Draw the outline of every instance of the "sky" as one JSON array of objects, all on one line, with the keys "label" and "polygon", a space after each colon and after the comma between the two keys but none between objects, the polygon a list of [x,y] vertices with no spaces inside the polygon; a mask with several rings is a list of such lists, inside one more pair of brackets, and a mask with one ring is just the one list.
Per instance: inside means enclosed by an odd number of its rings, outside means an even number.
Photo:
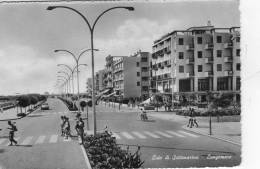
[{"label": "sky", "polygon": [[[100,49],[95,54],[95,72],[104,68],[105,62],[105,57],[109,55],[129,56],[139,50],[151,52],[153,41],[159,38],[163,35],[174,30],[186,29],[193,26],[206,26],[208,20],[216,27],[225,27],[240,26],[240,18],[239,3],[237,0],[229,1],[199,1],[143,2],[121,2],[111,3],[106,2],[56,3],[0,3],[0,95],[12,95],[18,93],[33,93],[56,92],[54,86],[57,80],[58,71],[66,71],[66,68],[57,67],[57,64],[67,64],[72,67],[76,66],[72,56],[66,53],[54,53],[54,49],[66,49],[77,55],[84,50],[90,48],[90,32],[87,26],[81,17],[71,11],[62,9],[57,9],[50,11],[45,9],[50,5],[63,5],[75,8],[84,14],[91,24],[102,11],[114,6],[133,6],[136,10],[130,11],[122,9],[113,10],[104,15],[97,23],[94,33],[94,48]],[[90,53],[85,53],[81,58],[79,62],[89,66],[80,68],[80,92],[86,91],[86,79],[91,77],[91,58]]]}]

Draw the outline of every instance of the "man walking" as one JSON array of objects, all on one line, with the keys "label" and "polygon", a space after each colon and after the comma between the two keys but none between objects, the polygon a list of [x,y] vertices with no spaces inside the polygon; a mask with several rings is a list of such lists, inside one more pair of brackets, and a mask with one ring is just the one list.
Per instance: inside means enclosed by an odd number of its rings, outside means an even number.
[{"label": "man walking", "polygon": [[9,127],[6,129],[9,129],[9,139],[10,143],[9,146],[11,146],[13,145],[14,142],[16,146],[17,144],[17,142],[14,138],[14,132],[18,131],[17,130],[17,127],[14,125],[15,124],[10,121],[8,121],[8,123]]},{"label": "man walking", "polygon": [[79,118],[79,122],[78,120],[77,123],[75,127],[76,130],[80,138],[80,144],[84,143],[83,142],[84,136],[84,123],[82,119],[83,118]]}]

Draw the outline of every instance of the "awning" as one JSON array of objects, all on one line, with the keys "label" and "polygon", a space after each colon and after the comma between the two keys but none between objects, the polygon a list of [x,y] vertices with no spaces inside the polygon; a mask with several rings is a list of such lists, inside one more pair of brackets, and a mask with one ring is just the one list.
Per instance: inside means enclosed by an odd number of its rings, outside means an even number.
[{"label": "awning", "polygon": [[154,101],[154,96],[151,97],[144,101],[139,104],[141,105],[150,104],[153,99]]},{"label": "awning", "polygon": [[105,98],[110,97],[117,94],[115,93],[117,92],[113,92],[113,93],[106,95],[102,96]]}]

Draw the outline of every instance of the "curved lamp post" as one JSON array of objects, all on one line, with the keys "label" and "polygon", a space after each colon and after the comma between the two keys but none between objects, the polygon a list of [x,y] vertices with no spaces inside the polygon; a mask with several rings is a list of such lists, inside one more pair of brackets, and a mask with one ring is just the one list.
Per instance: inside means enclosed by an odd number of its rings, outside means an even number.
[{"label": "curved lamp post", "polygon": [[93,41],[94,29],[97,22],[101,17],[102,16],[109,11],[116,9],[126,9],[130,11],[133,11],[134,9],[133,7],[125,6],[119,6],[110,8],[104,11],[100,14],[98,16],[95,20],[92,26],[90,24],[86,17],[80,12],[73,8],[66,6],[49,6],[48,5],[47,10],[51,10],[59,8],[61,8],[65,9],[70,10],[78,14],[84,20],[88,27],[90,31],[91,35],[91,51],[92,69],[92,84],[93,88],[92,93],[92,103],[93,107],[94,125],[94,135],[96,135],[96,119],[95,102],[95,90],[94,85],[95,87],[94,76],[94,43]]},{"label": "curved lamp post", "polygon": [[71,74],[70,76],[67,72],[63,71],[59,71],[56,73],[60,73],[66,75],[68,80],[68,84],[69,92],[71,92],[71,87],[70,82]]},{"label": "curved lamp post", "polygon": [[[87,49],[81,52],[78,57],[68,50],[62,49],[57,49],[59,50],[54,50],[54,52],[64,52],[68,53],[73,56],[74,60],[76,61],[77,75],[77,88],[78,92],[77,90],[78,94],[77,92],[78,96],[78,100],[79,98],[79,77],[78,70],[79,64],[79,60],[84,53],[91,50],[92,49]],[[96,51],[98,51],[98,49],[93,49]]]},{"label": "curved lamp post", "polygon": [[59,76],[57,80],[57,82],[61,81],[63,83],[62,86],[64,86],[65,95],[66,93],[67,88],[66,90],[67,87],[66,84],[66,80],[63,78],[60,79],[59,77],[63,77],[64,76]]}]

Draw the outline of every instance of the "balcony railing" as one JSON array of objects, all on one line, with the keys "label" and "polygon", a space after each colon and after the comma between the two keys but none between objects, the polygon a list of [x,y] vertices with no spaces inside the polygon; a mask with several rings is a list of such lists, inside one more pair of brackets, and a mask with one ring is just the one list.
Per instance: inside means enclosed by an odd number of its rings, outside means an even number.
[{"label": "balcony railing", "polygon": [[205,72],[205,77],[209,77],[213,75],[213,71],[205,71],[204,74]]},{"label": "balcony railing", "polygon": [[170,88],[165,88],[167,89],[162,90],[167,93],[171,93],[172,91],[172,89]]},{"label": "balcony railing", "polygon": [[224,75],[227,76],[232,76],[233,75],[233,71],[231,70],[227,70],[229,71],[224,71]]},{"label": "balcony railing", "polygon": [[211,49],[213,49],[214,46],[213,43],[207,43],[206,45],[205,43],[205,48],[206,50]]},{"label": "balcony railing", "polygon": [[170,76],[171,78],[170,73],[167,73],[163,75],[163,78],[166,79],[170,78]]},{"label": "balcony railing", "polygon": [[230,56],[225,56],[224,58],[224,62],[232,62],[233,60],[234,59]]},{"label": "balcony railing", "polygon": [[206,57],[205,59],[205,63],[212,63],[213,61],[213,57]]},{"label": "balcony railing", "polygon": [[232,48],[233,46],[233,44],[229,42],[230,43],[225,43],[224,46],[224,48]]},{"label": "balcony railing", "polygon": [[194,50],[194,44],[189,44],[187,45],[186,46],[186,50]]},{"label": "balcony railing", "polygon": [[194,76],[194,72],[189,72],[185,74],[187,75],[186,76],[187,78],[192,77]]},{"label": "balcony railing", "polygon": [[186,59],[186,64],[193,64],[194,62],[194,57],[191,57]]}]

